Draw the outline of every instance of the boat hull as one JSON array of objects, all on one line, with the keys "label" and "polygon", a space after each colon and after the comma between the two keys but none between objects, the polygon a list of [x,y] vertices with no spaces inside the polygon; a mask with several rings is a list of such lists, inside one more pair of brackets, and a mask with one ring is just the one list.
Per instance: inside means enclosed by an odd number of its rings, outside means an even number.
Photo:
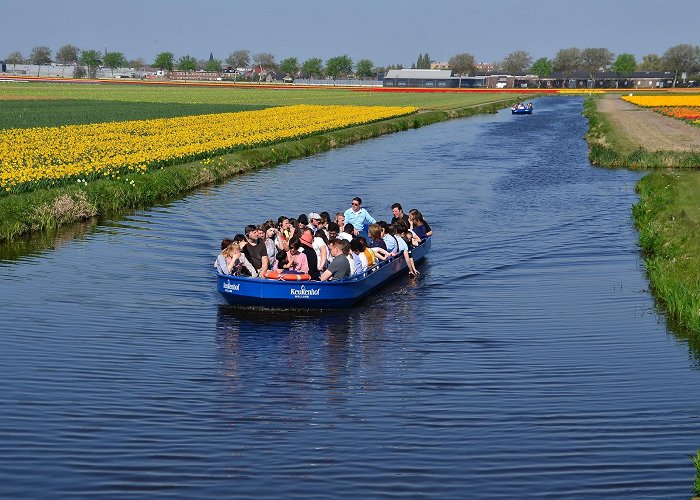
[{"label": "boat hull", "polygon": [[[407,265],[404,259],[401,255],[365,273],[360,277],[354,277],[346,280],[326,282],[316,281],[284,281],[217,274],[217,290],[229,304],[239,306],[251,306],[283,308],[321,309],[349,307],[374,292],[385,283],[407,271]],[[429,238],[411,252],[415,262],[420,262],[431,248],[431,239]]]},{"label": "boat hull", "polygon": [[512,109],[512,114],[532,114],[532,110],[533,111],[530,107],[530,109],[525,108],[527,109]]}]

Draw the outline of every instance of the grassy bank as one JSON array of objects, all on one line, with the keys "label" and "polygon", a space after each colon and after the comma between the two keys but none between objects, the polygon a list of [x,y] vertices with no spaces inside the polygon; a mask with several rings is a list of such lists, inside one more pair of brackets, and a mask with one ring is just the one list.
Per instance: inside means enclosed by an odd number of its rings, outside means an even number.
[{"label": "grassy bank", "polygon": [[639,203],[633,207],[633,217],[639,231],[640,245],[643,251],[648,275],[653,291],[664,304],[671,319],[696,333],[700,333],[700,172],[656,172],[641,179],[637,186],[640,197]]},{"label": "grassy bank", "polygon": [[597,97],[588,97],[584,103],[584,114],[589,122],[589,130],[586,137],[589,147],[589,158],[593,164],[604,167],[621,167],[634,169],[667,168],[697,168],[700,164],[700,154],[689,152],[667,151],[646,151],[636,144],[630,142],[616,131],[604,114],[598,113],[596,109]]},{"label": "grassy bank", "polygon": [[665,169],[650,174],[641,179],[637,185],[640,200],[633,208],[633,218],[639,233],[639,243],[644,255],[648,278],[653,292],[666,309],[670,321],[698,334],[700,330],[700,173],[696,169],[700,162],[700,154],[666,151],[648,152],[629,142],[617,132],[605,115],[596,111],[596,99],[588,98],[584,106],[584,115],[589,119],[589,131],[587,135],[591,162],[604,167],[620,167],[637,169],[667,167],[675,167],[674,172]]},{"label": "grassy bank", "polygon": [[0,239],[11,239],[27,233],[45,231],[66,224],[102,215],[119,213],[137,208],[145,208],[183,195],[195,188],[220,182],[240,173],[285,162],[377,136],[427,125],[440,121],[482,113],[494,112],[519,100],[523,97],[517,96],[509,99],[482,105],[458,108],[447,111],[425,111],[412,115],[316,135],[299,140],[284,142],[260,148],[240,151],[230,154],[133,175],[118,180],[109,179],[0,197]]}]

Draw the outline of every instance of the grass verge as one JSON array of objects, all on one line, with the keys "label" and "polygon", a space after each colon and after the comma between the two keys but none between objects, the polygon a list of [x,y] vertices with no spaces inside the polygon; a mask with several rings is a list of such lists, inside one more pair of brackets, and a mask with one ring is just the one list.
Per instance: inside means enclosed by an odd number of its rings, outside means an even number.
[{"label": "grass verge", "polygon": [[589,147],[589,158],[592,164],[604,167],[621,167],[633,169],[668,168],[697,168],[700,164],[700,154],[689,152],[665,151],[647,151],[628,141],[618,134],[604,114],[596,112],[596,97],[590,97],[585,100],[583,113],[589,121],[589,130],[586,137]]},{"label": "grass verge", "polygon": [[687,330],[695,335],[700,334],[700,257],[700,173],[696,169],[700,162],[700,156],[696,154],[669,151],[647,152],[627,142],[617,134],[614,128],[604,115],[596,111],[595,99],[588,98],[584,105],[584,115],[589,119],[589,131],[586,137],[589,147],[591,163],[602,166],[640,169],[644,168],[675,167],[679,169],[672,171],[665,170],[651,173],[640,180],[636,187],[640,200],[632,209],[633,218],[639,234],[639,243],[643,253],[651,288],[660,303],[665,307],[670,323]]},{"label": "grass verge", "polygon": [[700,172],[655,172],[641,179],[636,187],[641,199],[633,208],[633,217],[639,233],[639,242],[643,251],[648,275],[653,291],[665,306],[669,316],[673,321],[696,333],[700,333],[700,248]]},{"label": "grass verge", "polygon": [[519,96],[495,102],[445,111],[439,110],[422,112],[406,116],[311,136],[300,140],[283,142],[259,148],[240,151],[217,157],[163,168],[159,170],[127,176],[117,180],[104,180],[10,195],[0,198],[0,240],[9,240],[25,234],[50,230],[62,225],[103,215],[120,213],[138,208],[145,208],[181,196],[198,187],[221,182],[240,173],[285,162],[381,135],[419,127],[453,118],[464,117],[481,113],[492,113],[523,98]]}]

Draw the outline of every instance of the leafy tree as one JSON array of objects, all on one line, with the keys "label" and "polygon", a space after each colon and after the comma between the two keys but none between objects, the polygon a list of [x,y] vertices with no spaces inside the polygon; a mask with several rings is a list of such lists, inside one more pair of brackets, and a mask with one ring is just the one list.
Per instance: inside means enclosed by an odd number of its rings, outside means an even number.
[{"label": "leafy tree", "polygon": [[516,51],[507,55],[501,66],[504,72],[511,75],[523,75],[532,63],[532,58],[528,52],[524,51]]},{"label": "leafy tree", "polygon": [[24,60],[24,58],[20,52],[16,51],[17,52],[13,52],[6,57],[5,62],[13,65],[13,71],[16,71],[16,65],[19,64],[23,64]]},{"label": "leafy tree", "polygon": [[531,69],[532,73],[536,75],[538,79],[542,78],[546,78],[551,76],[553,71],[553,66],[552,61],[545,57],[543,57],[536,60],[532,65]]},{"label": "leafy tree", "polygon": [[204,66],[204,70],[210,72],[221,72],[223,64],[221,60],[213,58],[210,58],[206,63]]},{"label": "leafy tree", "polygon": [[430,69],[431,60],[429,55],[427,52],[424,56],[421,52],[421,54],[419,54],[417,62],[415,64],[415,68],[418,69]]},{"label": "leafy tree", "polygon": [[573,47],[575,48],[560,49],[557,53],[553,61],[553,70],[563,73],[564,76],[569,77],[572,73],[580,68],[581,62],[581,53],[580,49]]},{"label": "leafy tree", "polygon": [[301,73],[304,77],[311,78],[313,77],[320,78],[323,76],[323,61],[319,58],[310,58],[305,61],[302,65],[301,69]]},{"label": "leafy tree", "polygon": [[109,52],[104,55],[104,65],[110,68],[113,77],[115,68],[124,67],[127,63],[126,58],[123,53],[119,52]]},{"label": "leafy tree", "polygon": [[623,53],[618,55],[616,59],[612,64],[611,69],[625,77],[627,77],[636,70],[637,65],[635,55],[627,53]]},{"label": "leafy tree", "polygon": [[32,50],[29,58],[30,64],[37,65],[39,66],[37,76],[39,76],[41,67],[43,65],[50,64],[52,60],[51,57],[51,48],[44,46],[35,46]]},{"label": "leafy tree", "polygon": [[259,77],[260,81],[262,78],[262,73],[269,73],[273,71],[277,68],[277,64],[274,59],[274,55],[267,53],[258,53],[253,56],[253,61],[255,66],[259,66],[262,70]]},{"label": "leafy tree", "polygon": [[279,67],[281,72],[294,77],[296,76],[299,70],[299,65],[298,61],[296,57],[291,57],[285,59],[281,61]]},{"label": "leafy tree", "polygon": [[153,66],[161,70],[172,71],[174,66],[174,54],[171,52],[164,52],[157,54],[157,55]]},{"label": "leafy tree", "polygon": [[613,57],[612,52],[605,48],[585,48],[581,53],[581,68],[587,72],[591,80],[593,79],[596,71],[601,70],[605,70],[612,63]]},{"label": "leafy tree", "polygon": [[675,88],[678,76],[682,72],[693,72],[697,70],[700,65],[700,48],[687,44],[681,44],[672,47],[666,50],[661,59],[663,69],[674,73],[673,87]]},{"label": "leafy tree", "polygon": [[177,64],[178,70],[187,72],[190,71],[195,71],[197,68],[197,60],[194,56],[186,55],[179,58]]},{"label": "leafy tree", "polygon": [[639,71],[660,71],[662,66],[661,65],[661,59],[658,55],[654,54],[649,54],[644,56],[643,56],[641,64],[639,66]]},{"label": "leafy tree", "polygon": [[326,73],[336,79],[339,76],[345,76],[352,73],[352,69],[353,65],[352,59],[347,55],[343,55],[328,59],[326,63]]},{"label": "leafy tree", "polygon": [[249,67],[250,63],[250,52],[247,50],[237,50],[236,52],[230,53],[226,59],[226,63],[233,68],[245,68]]},{"label": "leafy tree", "polygon": [[476,72],[476,64],[475,59],[473,55],[468,53],[462,53],[454,56],[449,59],[448,64],[449,68],[461,76]]},{"label": "leafy tree", "polygon": [[356,75],[360,78],[367,78],[372,77],[375,73],[373,70],[374,64],[372,60],[366,59],[360,59],[356,64]]},{"label": "leafy tree", "polygon": [[101,54],[98,50],[84,50],[80,56],[80,63],[87,67],[87,73],[89,78],[96,78],[98,68],[102,63]]},{"label": "leafy tree", "polygon": [[78,62],[80,49],[76,46],[68,44],[61,47],[56,53],[56,61],[64,66],[63,71],[65,73],[65,66],[75,64]]}]

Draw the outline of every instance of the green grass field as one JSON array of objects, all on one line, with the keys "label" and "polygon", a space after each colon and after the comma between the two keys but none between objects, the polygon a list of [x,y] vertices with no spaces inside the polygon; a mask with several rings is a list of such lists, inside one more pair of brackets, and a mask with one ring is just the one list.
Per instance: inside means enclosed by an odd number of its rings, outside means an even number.
[{"label": "green grass field", "polygon": [[280,89],[239,87],[211,87],[143,85],[53,84],[39,83],[0,83],[0,100],[3,112],[0,116],[0,129],[51,126],[166,117],[260,109],[267,107],[299,104],[415,106],[422,109],[435,110],[449,110],[514,98],[518,93],[391,93],[360,91],[341,89]]}]

